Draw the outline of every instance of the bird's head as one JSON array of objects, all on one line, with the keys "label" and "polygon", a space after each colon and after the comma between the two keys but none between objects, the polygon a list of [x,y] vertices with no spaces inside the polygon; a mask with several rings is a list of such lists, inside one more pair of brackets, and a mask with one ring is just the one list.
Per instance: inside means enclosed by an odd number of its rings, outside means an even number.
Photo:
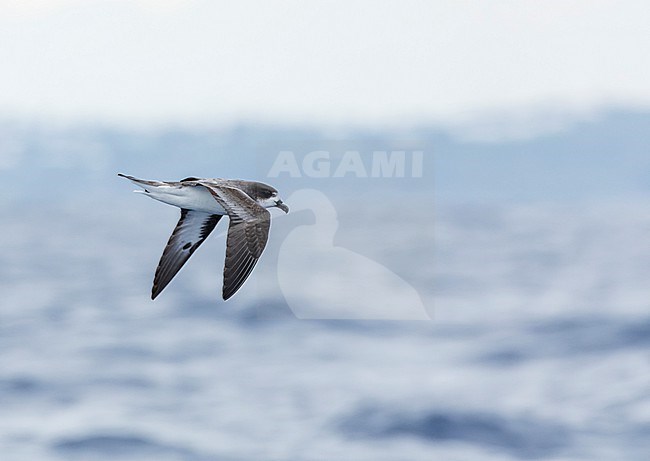
[{"label": "bird's head", "polygon": [[289,208],[280,198],[276,189],[268,185],[261,183],[257,183],[255,194],[256,201],[263,207],[268,208],[276,207],[287,213],[289,212]]}]

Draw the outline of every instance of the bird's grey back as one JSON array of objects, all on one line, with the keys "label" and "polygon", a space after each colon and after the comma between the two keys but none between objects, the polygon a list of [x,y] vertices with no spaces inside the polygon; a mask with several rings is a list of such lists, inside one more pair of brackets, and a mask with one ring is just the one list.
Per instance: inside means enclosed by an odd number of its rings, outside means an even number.
[{"label": "bird's grey back", "polygon": [[206,179],[201,181],[209,184],[213,184],[218,187],[219,186],[233,187],[241,190],[254,200],[265,199],[270,198],[272,195],[277,194],[277,190],[271,186],[260,182],[235,179],[228,179],[214,178],[212,179]]}]

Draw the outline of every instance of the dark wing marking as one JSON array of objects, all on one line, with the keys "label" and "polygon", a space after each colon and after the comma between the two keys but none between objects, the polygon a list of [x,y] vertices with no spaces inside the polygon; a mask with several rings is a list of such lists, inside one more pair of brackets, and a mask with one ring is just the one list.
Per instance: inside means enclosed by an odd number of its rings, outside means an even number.
[{"label": "dark wing marking", "polygon": [[222,295],[225,301],[236,293],[250,275],[261,255],[267,243],[270,226],[270,213],[241,190],[233,187],[210,185],[208,188],[217,201],[221,204],[228,213],[230,220],[227,242]]},{"label": "dark wing marking", "polygon": [[184,209],[181,209],[181,216],[165,248],[155,273],[151,296],[154,300],[164,289],[183,266],[194,252],[210,234],[220,220],[221,216]]}]

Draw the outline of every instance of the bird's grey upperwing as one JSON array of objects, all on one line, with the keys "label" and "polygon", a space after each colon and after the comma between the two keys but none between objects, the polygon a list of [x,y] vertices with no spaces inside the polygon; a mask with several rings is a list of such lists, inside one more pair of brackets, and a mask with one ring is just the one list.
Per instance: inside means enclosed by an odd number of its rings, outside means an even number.
[{"label": "bird's grey upperwing", "polygon": [[205,240],[213,230],[222,216],[191,210],[181,209],[181,216],[165,248],[155,273],[151,296],[154,300],[169,283],[183,266],[194,252]]},{"label": "bird's grey upperwing", "polygon": [[270,226],[270,213],[240,189],[234,187],[205,183],[204,186],[208,188],[214,197],[228,213],[230,220],[227,242],[222,295],[224,300],[228,299],[238,291],[252,271],[260,257],[267,243]]}]

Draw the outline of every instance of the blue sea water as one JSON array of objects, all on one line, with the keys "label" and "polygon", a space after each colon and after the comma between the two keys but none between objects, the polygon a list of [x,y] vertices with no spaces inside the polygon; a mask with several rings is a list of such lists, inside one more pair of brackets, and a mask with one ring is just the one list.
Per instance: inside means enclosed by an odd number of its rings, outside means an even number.
[{"label": "blue sea water", "polygon": [[[143,200],[142,206],[81,209],[75,207],[5,208],[0,224],[1,244],[0,287],[3,293],[0,314],[0,442],[3,460],[131,459],[136,460],[419,460],[444,459],[644,460],[650,450],[650,313],[647,308],[650,270],[650,217],[642,205],[445,207],[436,212],[435,234],[427,241],[404,242],[404,254],[410,255],[409,246],[434,245],[437,261],[428,268],[412,268],[409,256],[395,262],[406,273],[414,270],[430,289],[422,292],[434,304],[433,321],[297,321],[283,299],[260,294],[224,304],[218,300],[221,260],[213,255],[224,241],[210,241],[156,302],[147,299],[152,272],[175,216]],[[386,219],[379,212],[359,226],[379,225]]]},{"label": "blue sea water", "polygon": [[[114,175],[119,171],[155,178],[175,178],[219,170],[221,176],[241,176],[247,165],[237,155],[250,148],[251,132],[147,135],[86,130],[47,133],[0,128],[24,149],[0,165],[0,294],[0,461],[125,460],[429,461],[434,460],[645,460],[650,450],[650,219],[647,191],[649,169],[646,134],[650,118],[636,114],[543,139],[507,144],[459,144],[437,134],[429,140],[437,156],[434,183],[424,191],[436,200],[405,208],[402,198],[416,195],[389,181],[370,183],[361,212],[348,190],[334,199],[340,223],[335,243],[387,265],[417,289],[432,321],[298,320],[283,297],[276,279],[277,247],[284,237],[281,221],[275,221],[267,251],[243,290],[225,304],[219,299],[225,238],[218,229],[154,303],[148,299],[154,268],[179,212],[128,192],[132,187]],[[317,300],[328,300],[330,273],[316,261],[307,269],[324,282],[308,295]],[[301,143],[318,146],[323,139],[302,133]],[[619,158],[610,157],[612,145],[622,148]],[[382,201],[367,201],[382,189]],[[370,139],[373,147],[389,141]]]}]

